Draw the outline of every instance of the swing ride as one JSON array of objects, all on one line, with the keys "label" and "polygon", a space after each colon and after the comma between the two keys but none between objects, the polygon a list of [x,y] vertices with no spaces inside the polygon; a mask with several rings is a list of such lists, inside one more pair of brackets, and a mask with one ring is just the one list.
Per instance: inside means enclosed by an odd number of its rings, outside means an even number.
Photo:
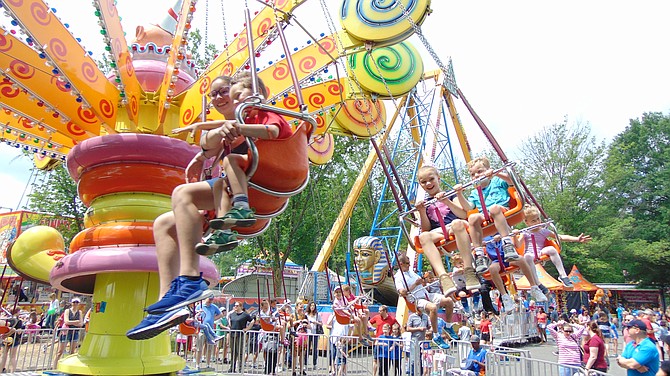
[{"label": "swing ride", "polygon": [[[18,238],[8,254],[20,275],[71,292],[92,295],[96,310],[91,314],[90,329],[78,353],[60,360],[58,371],[79,374],[150,374],[174,372],[184,367],[184,360],[169,353],[169,338],[163,334],[146,341],[129,341],[124,335],[130,324],[143,318],[142,307],[158,298],[158,282],[152,220],[171,209],[170,193],[184,179],[183,170],[196,152],[200,134],[172,136],[172,130],[200,121],[223,119],[217,111],[210,111],[206,96],[215,77],[250,70],[269,86],[266,105],[255,99],[239,106],[276,112],[286,117],[294,128],[293,137],[281,140],[250,142],[249,199],[259,218],[254,226],[234,229],[244,238],[258,235],[284,210],[290,197],[302,191],[309,181],[309,163],[326,164],[333,155],[335,136],[354,137],[371,142],[372,150],[312,269],[312,288],[324,270],[329,283],[318,285],[319,294],[329,296],[333,286],[327,262],[362,189],[378,160],[386,177],[369,238],[354,244],[359,255],[370,248],[380,256],[373,264],[385,263],[385,269],[354,261],[358,287],[375,288],[388,303],[397,301],[401,318],[406,304],[382,277],[393,265],[408,234],[410,260],[418,262],[411,240],[418,233],[416,226],[403,230],[398,221],[423,194],[416,183],[417,168],[429,163],[458,180],[450,135],[455,135],[466,162],[471,153],[453,101],[460,97],[505,164],[509,161],[457,87],[451,64],[443,64],[419,29],[430,12],[430,0],[396,0],[382,8],[375,2],[342,1],[340,12],[342,31],[329,24],[330,33],[312,37],[304,48],[290,48],[283,30],[293,26],[292,14],[305,0],[270,0],[252,17],[247,5],[245,26],[201,74],[185,51],[196,10],[196,0],[177,1],[172,17],[159,26],[138,27],[134,40],[127,43],[114,0],[92,1],[112,70],[107,78],[61,20],[42,0],[5,0],[0,5],[12,24],[0,32],[0,122],[3,143],[33,152],[41,165],[66,160],[70,176],[77,181],[79,196],[86,206],[85,229],[74,237],[65,258],[61,235],[37,229]],[[418,51],[406,39],[416,33],[441,69],[425,73]],[[261,69],[255,59],[278,39],[284,49],[280,57]],[[517,207],[534,198],[510,166],[511,175],[518,181],[513,196]],[[220,278],[212,262],[203,257],[200,263],[204,278],[216,284]],[[383,99],[391,101],[396,113],[388,120]],[[447,117],[455,128],[447,130]],[[33,236],[41,236],[43,246]],[[355,309],[366,309],[358,302]]]}]

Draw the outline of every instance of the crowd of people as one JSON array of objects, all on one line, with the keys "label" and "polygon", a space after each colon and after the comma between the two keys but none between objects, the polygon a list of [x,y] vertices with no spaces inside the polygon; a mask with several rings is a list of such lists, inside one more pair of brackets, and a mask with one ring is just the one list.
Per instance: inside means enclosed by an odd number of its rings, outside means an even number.
[{"label": "crowd of people", "polygon": [[52,364],[54,369],[66,350],[72,353],[77,351],[81,338],[82,332],[90,318],[91,310],[82,305],[81,299],[75,296],[69,302],[58,299],[57,294],[52,292],[49,296],[50,302],[44,305],[39,313],[34,307],[29,310],[23,310],[20,305],[16,305],[12,308],[4,307],[0,313],[0,338],[2,348],[0,358],[0,369],[4,372],[13,372],[17,371],[19,348],[24,344],[42,343],[42,351],[45,352],[49,346],[54,346]]},{"label": "crowd of people", "polygon": [[[558,351],[558,360],[561,365],[605,372],[609,369],[615,361],[618,366],[627,370],[628,376],[643,375],[669,375],[670,363],[670,336],[668,330],[668,318],[670,318],[670,309],[663,311],[651,308],[629,311],[619,304],[615,313],[599,307],[591,311],[585,306],[549,319],[549,323],[546,328],[555,341]],[[561,367],[561,375],[572,375],[575,368]],[[619,351],[619,338],[623,340],[624,347]]]}]

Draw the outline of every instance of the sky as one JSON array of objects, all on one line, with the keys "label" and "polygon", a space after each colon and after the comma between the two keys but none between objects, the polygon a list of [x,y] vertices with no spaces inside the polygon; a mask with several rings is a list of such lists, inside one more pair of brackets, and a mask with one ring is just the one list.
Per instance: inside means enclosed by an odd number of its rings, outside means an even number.
[{"label": "sky", "polygon": [[[474,108],[510,157],[519,156],[518,144],[545,127],[568,119],[569,124],[589,125],[597,138],[608,141],[626,129],[630,119],[640,117],[647,111],[670,113],[670,51],[667,47],[667,16],[670,12],[670,2],[663,0],[637,1],[577,1],[547,2],[525,1],[506,2],[492,1],[459,2],[432,0],[432,13],[420,27],[430,46],[445,64],[452,57],[458,85]],[[210,0],[208,8],[204,0],[199,0],[193,26],[208,31],[208,41],[223,49],[225,23],[228,40],[242,28],[244,0]],[[50,0],[49,4],[64,23],[69,23],[73,35],[81,38],[84,46],[99,57],[102,43],[90,1]],[[30,160],[13,160],[18,152],[2,143],[0,147],[0,213],[18,207],[20,197],[29,179]],[[136,25],[158,24],[173,1],[159,0],[133,1],[118,0],[117,4],[128,39],[132,38]],[[330,33],[320,1],[309,0],[295,11],[296,19],[313,34]],[[474,152],[488,145],[464,107],[456,105]],[[294,26],[286,31],[289,44],[302,47],[309,38]],[[427,71],[438,67],[417,37],[409,40],[421,52]],[[331,14],[336,14],[340,1],[324,0]],[[261,8],[256,1],[246,0],[252,12]],[[278,56],[262,56],[262,61],[274,59]],[[339,20],[333,15],[333,21],[339,29]]]}]

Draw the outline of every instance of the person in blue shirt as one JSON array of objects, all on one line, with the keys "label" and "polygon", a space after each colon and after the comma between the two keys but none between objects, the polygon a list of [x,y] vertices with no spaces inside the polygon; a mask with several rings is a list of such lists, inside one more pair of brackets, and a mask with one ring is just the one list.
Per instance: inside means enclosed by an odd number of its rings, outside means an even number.
[{"label": "person in blue shirt", "polygon": [[455,375],[470,376],[476,376],[480,374],[480,371],[485,370],[486,355],[487,353],[486,349],[482,348],[480,344],[480,338],[477,334],[470,337],[472,349],[469,353],[465,361],[465,366],[459,369],[451,369],[448,371]]},{"label": "person in blue shirt", "polygon": [[375,344],[376,345],[377,357],[379,362],[378,375],[381,376],[388,376],[389,363],[390,357],[390,348],[393,343],[391,333],[391,326],[388,324],[383,324],[382,331],[383,329],[383,334],[378,337]]},{"label": "person in blue shirt", "polygon": [[647,335],[647,325],[641,320],[633,320],[626,324],[629,335],[633,340],[627,343],[623,351],[622,355],[617,358],[617,364],[621,367],[627,370],[627,376],[654,376],[658,371],[660,362],[658,350],[656,346]]}]

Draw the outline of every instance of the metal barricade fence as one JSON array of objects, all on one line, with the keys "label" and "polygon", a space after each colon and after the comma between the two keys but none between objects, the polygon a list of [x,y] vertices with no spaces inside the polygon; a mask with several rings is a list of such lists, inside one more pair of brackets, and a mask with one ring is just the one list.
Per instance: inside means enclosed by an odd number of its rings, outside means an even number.
[{"label": "metal barricade fence", "polygon": [[[3,340],[5,340],[2,350],[3,354],[6,353],[7,357],[3,372],[16,372],[39,371],[53,369],[55,355],[59,355],[59,358],[76,352],[79,344],[85,335],[85,328],[68,328],[66,329],[24,329],[12,336],[4,336]],[[11,340],[6,339],[11,337]]]},{"label": "metal barricade fence", "polygon": [[[402,339],[387,339],[375,342],[374,346],[363,346],[355,336],[331,336],[315,334],[295,334],[287,333],[286,340],[278,342],[278,334],[261,331],[228,331],[226,337],[214,345],[207,345],[203,334],[194,334],[186,343],[190,345],[185,352],[177,352],[186,359],[188,368],[232,374],[256,374],[260,375],[273,374],[284,376],[301,375],[378,375],[381,367],[381,375],[396,376],[408,375],[413,376],[421,376],[424,368],[430,366],[437,374],[444,375],[446,370],[455,366],[456,358],[447,351],[431,349],[430,356],[420,349],[418,344],[406,345]],[[389,345],[389,358],[385,358],[386,352],[381,349]],[[211,348],[210,359],[206,360],[207,348]]]},{"label": "metal barricade fence", "polygon": [[[502,352],[492,351],[486,353],[486,376],[531,376],[535,375],[550,376],[586,376],[587,374],[584,369],[580,367],[563,365],[554,362],[531,358],[528,356],[519,356]],[[588,376],[603,376],[608,374],[598,371],[588,371]]]},{"label": "metal barricade fence", "polygon": [[515,313],[502,315],[499,320],[493,323],[492,328],[493,326],[492,340],[496,343],[524,343],[532,338],[539,337],[535,316],[527,312],[513,312]]}]

